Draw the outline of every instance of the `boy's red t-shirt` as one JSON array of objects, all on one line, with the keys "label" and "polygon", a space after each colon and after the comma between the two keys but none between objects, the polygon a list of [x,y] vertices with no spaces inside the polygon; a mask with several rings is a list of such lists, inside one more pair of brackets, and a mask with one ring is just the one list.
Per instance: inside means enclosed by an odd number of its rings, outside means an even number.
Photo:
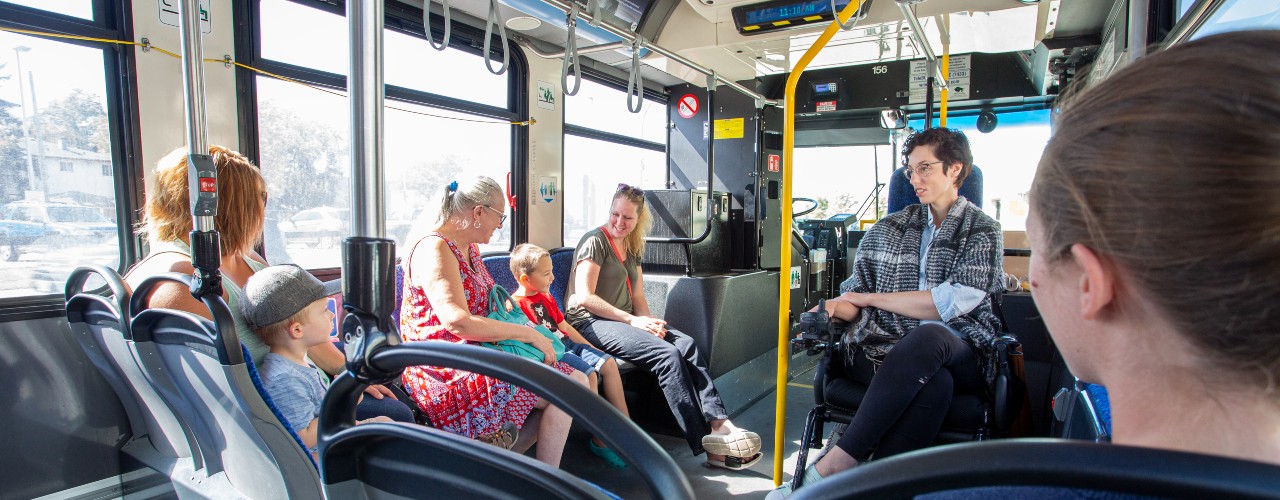
[{"label": "boy's red t-shirt", "polygon": [[546,327],[551,331],[559,333],[557,325],[564,320],[564,316],[553,297],[546,291],[532,295],[514,297],[527,317],[536,323]]}]

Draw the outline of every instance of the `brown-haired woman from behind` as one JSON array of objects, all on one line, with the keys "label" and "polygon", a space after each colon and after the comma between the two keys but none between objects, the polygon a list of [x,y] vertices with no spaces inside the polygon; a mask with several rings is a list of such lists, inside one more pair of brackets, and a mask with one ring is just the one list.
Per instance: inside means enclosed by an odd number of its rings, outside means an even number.
[{"label": "brown-haired woman from behind", "polygon": [[1275,57],[1280,31],[1255,31],[1215,35],[1142,58],[1062,105],[1033,183],[1027,229],[1032,249],[1030,280],[1036,304],[1071,371],[1082,380],[1105,384],[1111,399],[1114,443],[1219,455],[1280,465],[1280,225],[1280,60]]}]

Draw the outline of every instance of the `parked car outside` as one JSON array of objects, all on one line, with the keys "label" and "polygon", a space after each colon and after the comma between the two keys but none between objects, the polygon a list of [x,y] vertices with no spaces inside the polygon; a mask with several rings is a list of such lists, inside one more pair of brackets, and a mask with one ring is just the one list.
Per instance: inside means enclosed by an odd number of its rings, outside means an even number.
[{"label": "parked car outside", "polygon": [[329,248],[336,246],[342,239],[350,234],[350,210],[345,208],[323,207],[319,207],[300,211],[289,218],[287,224],[281,224],[281,230],[287,244],[297,243],[301,242],[314,247]]},{"label": "parked car outside", "polygon": [[66,203],[31,201],[17,201],[6,205],[0,212],[0,260],[11,262],[16,261],[24,246],[43,244],[57,248],[82,245],[86,242],[113,241],[117,238],[117,227],[98,208]]}]

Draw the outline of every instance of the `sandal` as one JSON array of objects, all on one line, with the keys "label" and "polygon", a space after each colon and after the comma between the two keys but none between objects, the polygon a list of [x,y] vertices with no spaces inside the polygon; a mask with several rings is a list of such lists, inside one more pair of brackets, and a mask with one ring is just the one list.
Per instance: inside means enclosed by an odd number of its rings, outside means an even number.
[{"label": "sandal", "polygon": [[758,434],[741,429],[737,429],[728,434],[708,434],[702,438],[702,446],[708,453],[720,455],[743,457],[749,457],[761,452],[761,440]]},{"label": "sandal", "polygon": [[756,453],[748,458],[730,455],[726,455],[723,461],[708,459],[706,465],[710,467],[718,467],[730,470],[737,471],[751,467],[760,461],[763,455],[762,453]]},{"label": "sandal", "polygon": [[608,447],[597,446],[591,439],[588,442],[591,452],[604,460],[611,468],[620,470],[628,468],[626,462]]},{"label": "sandal", "polygon": [[497,431],[475,437],[477,440],[488,444],[500,447],[504,449],[510,450],[517,440],[518,434],[518,429],[514,423],[508,422],[504,422]]}]

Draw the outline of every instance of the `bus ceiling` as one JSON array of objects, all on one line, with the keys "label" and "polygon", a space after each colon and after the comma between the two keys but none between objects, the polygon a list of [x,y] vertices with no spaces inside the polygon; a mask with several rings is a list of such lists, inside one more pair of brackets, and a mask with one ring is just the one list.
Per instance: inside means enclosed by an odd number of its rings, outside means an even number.
[{"label": "bus ceiling", "polygon": [[[1113,24],[1116,11],[1123,12],[1128,2],[1116,0],[1025,0],[928,0],[910,4],[933,54],[972,55],[958,60],[961,70],[967,62],[975,80],[998,76],[1026,83],[1021,88],[992,90],[975,83],[972,93],[950,92],[956,110],[990,104],[991,99],[1053,95],[1098,55],[1105,28]],[[735,0],[632,0],[592,2],[610,27],[640,34],[643,38],[736,82],[760,79],[760,92],[773,99],[770,82],[781,80],[826,24],[822,22],[790,29],[776,29],[756,34],[741,32],[741,19],[735,21],[734,10],[781,1]],[[925,51],[917,42],[899,4],[893,0],[872,0],[854,29],[840,32],[810,66],[810,72],[842,67],[855,74],[861,68],[888,70],[905,86],[911,60],[923,59]],[[567,34],[565,13],[541,0],[508,0],[500,3],[501,15],[517,38],[546,52],[563,50]],[[602,27],[579,21],[577,29],[579,50],[615,42],[617,48],[581,52],[585,65],[624,78],[631,58],[628,44]],[[668,87],[683,82],[704,85],[705,77],[673,59],[644,53],[645,81]],[[455,19],[482,24],[490,5],[487,0],[452,0]],[[908,107],[916,102],[895,103],[893,98],[855,108]],[[423,6],[420,0],[399,0],[415,7]],[[583,13],[592,7],[584,2]],[[439,13],[439,4],[430,8]]]}]

